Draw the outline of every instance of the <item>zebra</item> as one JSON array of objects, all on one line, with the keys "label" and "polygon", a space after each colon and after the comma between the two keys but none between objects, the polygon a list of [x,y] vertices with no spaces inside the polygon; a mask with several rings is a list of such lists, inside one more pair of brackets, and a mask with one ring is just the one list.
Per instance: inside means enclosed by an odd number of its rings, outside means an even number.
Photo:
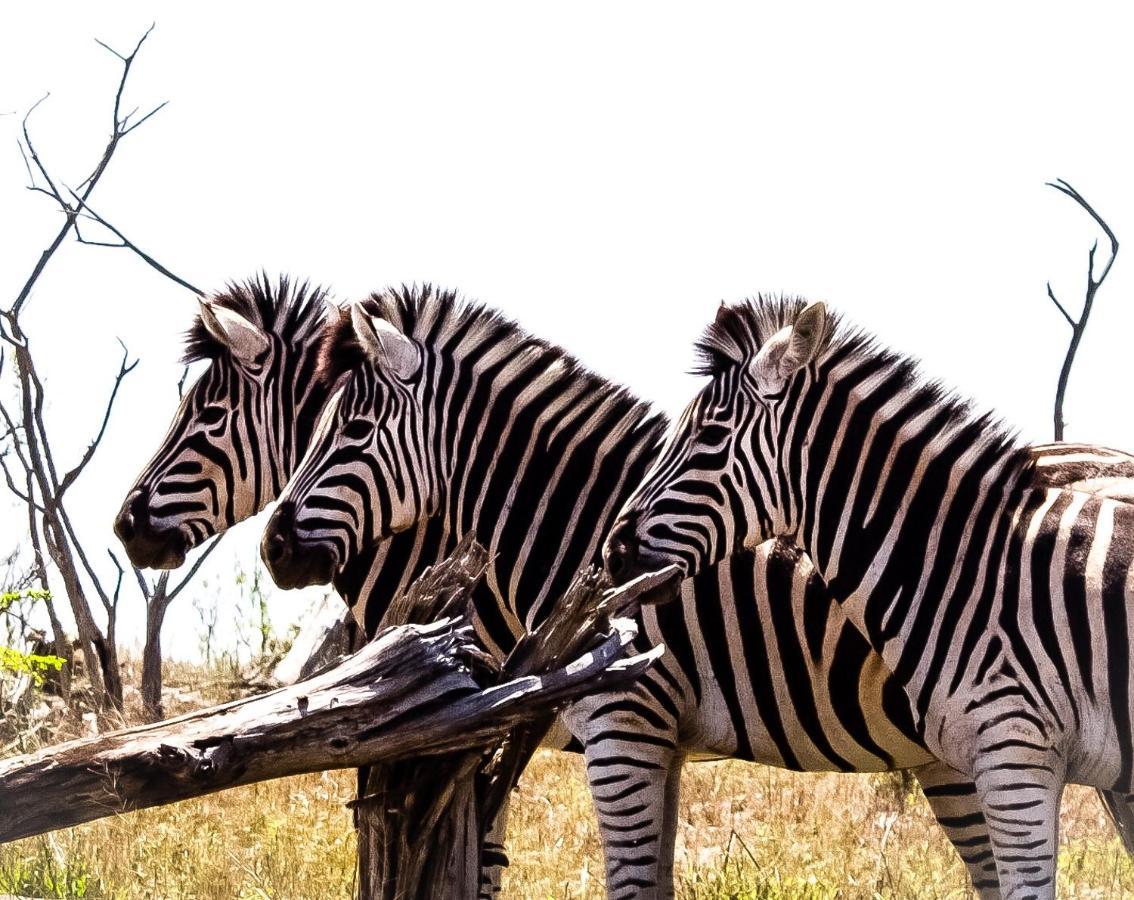
[{"label": "zebra", "polygon": [[[497,647],[508,648],[517,635],[534,626],[577,568],[597,559],[602,533],[655,456],[663,422],[622,390],[586,371],[565,354],[479,305],[458,303],[454,295],[405,288],[376,295],[342,315],[325,337],[321,378],[336,387],[308,452],[282,496],[262,542],[264,558],[278,584],[296,586],[325,581],[369,548],[429,519],[443,518],[454,540],[471,530],[487,543],[495,560],[477,605]],[[994,897],[996,884],[982,819],[971,806],[974,788],[908,744],[910,734],[891,703],[904,707],[904,696],[890,693],[888,675],[859,653],[865,649],[830,605],[808,562],[782,549],[737,557],[683,585],[680,603],[643,610],[638,620],[644,644],[665,643],[671,652],[637,692],[577,705],[568,716],[585,749],[606,851],[608,888],[614,897],[672,888],[672,846],[680,761],[686,753],[735,756],[801,769],[869,770],[921,763],[929,799],[968,864],[977,889]],[[780,615],[770,596],[792,598],[791,615]],[[1054,453],[1044,464],[1055,479],[1061,463]],[[944,810],[945,803],[965,804],[966,811]]]},{"label": "zebra", "polygon": [[903,686],[918,731],[933,754],[972,780],[992,839],[1000,890],[1008,898],[1054,897],[1059,802],[1065,782],[1084,783],[1112,793],[1115,806],[1128,808],[1134,786],[1134,746],[1130,616],[1134,530],[1134,474],[1117,451],[1071,449],[1064,481],[1048,479],[1042,464],[1059,446],[1025,447],[1000,423],[921,375],[912,359],[882,348],[867,333],[848,327],[820,303],[760,298],[722,308],[698,345],[701,372],[711,379],[685,410],[649,474],[627,502],[605,545],[606,566],[621,579],[674,562],[687,576],[706,569],[737,549],[773,538],[788,539],[809,556],[830,591]]}]

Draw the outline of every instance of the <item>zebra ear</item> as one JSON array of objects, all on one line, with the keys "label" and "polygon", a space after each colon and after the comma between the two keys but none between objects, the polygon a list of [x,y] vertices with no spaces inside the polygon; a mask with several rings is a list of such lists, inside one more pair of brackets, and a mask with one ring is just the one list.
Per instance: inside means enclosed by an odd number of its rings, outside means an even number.
[{"label": "zebra ear", "polygon": [[352,324],[356,337],[366,353],[378,367],[391,372],[402,381],[409,381],[416,375],[421,365],[421,354],[416,344],[388,321],[380,317],[371,315],[355,303],[351,308]]},{"label": "zebra ear", "polygon": [[200,300],[200,317],[207,331],[218,341],[229,349],[235,358],[242,361],[252,362],[270,347],[270,340],[261,328],[236,312],[220,305]]},{"label": "zebra ear", "polygon": [[826,331],[827,315],[825,304],[821,302],[812,302],[799,312],[793,325],[788,349],[781,363],[781,369],[787,377],[810,363],[817,354]]},{"label": "zebra ear", "polygon": [[814,302],[805,307],[797,316],[793,324],[780,330],[767,341],[750,363],[750,372],[761,391],[771,393],[780,390],[789,378],[812,361],[820,349],[827,327],[827,311],[823,302]]}]

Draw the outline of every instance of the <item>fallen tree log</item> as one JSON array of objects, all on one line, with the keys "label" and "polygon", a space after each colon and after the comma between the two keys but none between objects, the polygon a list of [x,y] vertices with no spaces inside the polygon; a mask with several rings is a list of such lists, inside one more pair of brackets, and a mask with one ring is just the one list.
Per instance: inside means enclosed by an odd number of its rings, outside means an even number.
[{"label": "fallen tree log", "polygon": [[[630,658],[623,655],[635,634],[631,620],[610,618],[625,611],[659,579],[651,575],[615,591],[603,591],[595,575],[578,580],[543,632],[528,636],[502,669],[477,645],[468,610],[471,587],[484,571],[455,587],[443,570],[404,598],[406,620],[445,613],[434,622],[392,626],[355,654],[296,685],[160,722],[66,743],[0,762],[0,843],[119,813],[168,803],[266,779],[330,769],[392,763],[424,756],[473,751],[447,776],[452,784],[477,774],[469,760],[490,757],[514,768],[524,753],[499,751],[512,731],[511,747],[526,747],[541,725],[517,728],[532,719],[544,722],[573,696],[608,688],[639,676],[662,651],[660,647]],[[435,772],[427,777],[432,799],[424,805],[425,842],[438,844],[436,828],[453,798]],[[516,780],[497,771],[482,777],[478,804],[488,792],[506,793]],[[405,848],[422,845],[421,835],[399,838]],[[451,852],[468,868],[469,848]],[[485,552],[474,544],[463,548],[464,554]],[[541,645],[553,635],[558,647]]]}]

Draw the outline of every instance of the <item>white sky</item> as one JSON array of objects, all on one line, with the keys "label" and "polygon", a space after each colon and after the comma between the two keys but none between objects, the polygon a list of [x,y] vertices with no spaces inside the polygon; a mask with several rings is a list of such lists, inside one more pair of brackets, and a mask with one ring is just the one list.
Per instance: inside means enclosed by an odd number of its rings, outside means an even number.
[{"label": "white sky", "polygon": [[[6,3],[0,13],[0,113],[0,171],[0,301],[8,305],[58,224],[48,199],[28,192],[15,138],[21,114],[47,89],[53,94],[32,120],[41,155],[62,182],[81,181],[105,142],[118,64],[93,38],[126,51],[153,19],[158,23],[133,72],[125,107],[171,104],[125,142],[91,205],[176,272],[207,290],[266,267],[330,284],[343,300],[393,282],[431,280],[486,301],[672,412],[692,395],[691,344],[719,302],[766,290],[820,298],[925,361],[926,369],[998,410],[1031,440],[1050,437],[1051,396],[1069,330],[1043,293],[1046,278],[1072,308],[1081,301],[1087,250],[1095,233],[1085,213],[1042,183],[1066,177],[1130,243],[1101,292],[1068,394],[1068,437],[1132,448],[1130,340],[1134,322],[1134,139],[1129,122],[1134,63],[1129,44],[1133,14],[1125,4],[950,4],[945,15],[920,5],[580,3],[562,6],[522,3],[358,5]],[[174,407],[180,337],[194,310],[193,298],[124,252],[67,245],[41,280],[25,319],[47,377],[60,462],[75,458],[94,429],[124,340],[143,362],[127,383],[105,444],[71,497],[71,508],[94,554],[116,544],[108,526],[124,492],[164,431]],[[262,520],[241,526],[210,568],[223,581],[239,558],[251,566]],[[195,652],[195,614],[187,597],[172,608],[166,647],[175,654]],[[133,592],[123,602],[123,632],[136,635],[142,606]],[[0,549],[21,540],[21,517],[13,512],[0,527]],[[276,600],[282,622],[302,607],[290,597]]]}]

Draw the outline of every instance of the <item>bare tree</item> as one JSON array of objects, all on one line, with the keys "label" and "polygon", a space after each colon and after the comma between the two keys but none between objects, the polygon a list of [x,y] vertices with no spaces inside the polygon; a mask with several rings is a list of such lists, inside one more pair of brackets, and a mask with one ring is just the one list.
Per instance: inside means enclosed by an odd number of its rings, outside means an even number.
[{"label": "bare tree", "polygon": [[1096,277],[1095,255],[1098,247],[1097,239],[1093,244],[1088,255],[1087,280],[1083,306],[1078,319],[1072,317],[1063,304],[1057,299],[1049,281],[1047,285],[1047,294],[1063,316],[1072,330],[1070,341],[1061,367],[1055,395],[1054,412],[1054,439],[1061,442],[1064,438],[1064,399],[1071,371],[1081,339],[1086,328],[1096,294],[1108,275],[1116,258],[1119,247],[1118,240],[1109,226],[1084,198],[1066,181],[1058,179],[1048,185],[1068,196],[1090,215],[1110,241],[1110,255]]},{"label": "bare tree", "polygon": [[[28,189],[52,199],[64,219],[11,304],[0,312],[0,337],[14,361],[18,402],[12,408],[0,402],[4,448],[0,455],[0,464],[7,487],[26,506],[34,579],[47,589],[49,563],[57,571],[73,616],[97,708],[121,708],[123,696],[115,636],[124,569],[114,558],[116,574],[113,584],[93,566],[92,557],[78,537],[66,504],[67,493],[91,462],[105,433],[123,381],[137,365],[123,344],[121,362],[111,385],[97,432],[73,466],[64,470],[56,464],[55,446],[43,419],[46,393],[21,316],[41,275],[69,236],[83,244],[127,249],[164,276],[201,296],[200,291],[167,269],[125,237],[120,230],[90,208],[90,199],[124,139],[166,105],[162,103],[139,116],[137,108],[124,113],[123,98],[134,60],[152,30],[152,25],[126,56],[99,41],[120,63],[121,72],[114,98],[109,140],[93,168],[74,189],[57,179],[47,168],[31,135],[30,120],[47,96],[36,102],[24,116],[19,143],[29,178]],[[147,605],[147,639],[151,622],[159,629],[167,607],[189,579],[170,589],[167,574],[150,586],[137,574]],[[53,605],[48,605],[57,655],[71,657],[62,628]],[[92,239],[81,231],[84,221],[111,233],[115,240]],[[157,653],[157,690],[160,709],[160,644],[154,652],[147,646],[147,657]],[[92,596],[102,608],[103,626],[92,613]],[[154,664],[150,662],[151,690]]]}]

